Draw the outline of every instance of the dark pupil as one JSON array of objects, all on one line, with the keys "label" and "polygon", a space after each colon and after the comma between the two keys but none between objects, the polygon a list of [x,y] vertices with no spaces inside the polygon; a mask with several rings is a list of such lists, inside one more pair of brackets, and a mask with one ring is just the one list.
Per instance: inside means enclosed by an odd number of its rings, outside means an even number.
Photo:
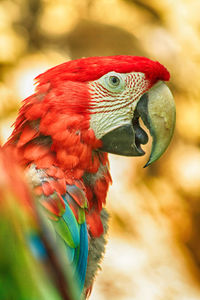
[{"label": "dark pupil", "polygon": [[119,84],[119,78],[115,76],[112,76],[111,78],[111,82],[115,85]]}]

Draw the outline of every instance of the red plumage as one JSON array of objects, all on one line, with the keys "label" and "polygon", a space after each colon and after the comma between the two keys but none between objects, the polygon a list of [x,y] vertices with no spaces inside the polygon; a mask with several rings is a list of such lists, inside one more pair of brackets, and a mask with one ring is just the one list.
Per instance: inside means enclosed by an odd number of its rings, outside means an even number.
[{"label": "red plumage", "polygon": [[86,213],[86,218],[89,229],[90,232],[93,237],[98,237],[102,235],[104,231],[102,222],[98,210],[93,209]]},{"label": "red plumage", "polygon": [[38,136],[39,134],[37,130],[38,129],[32,128],[28,125],[26,126],[25,126],[21,135],[20,136],[17,146],[20,147],[24,146],[27,143]]},{"label": "red plumage", "polygon": [[63,220],[68,206],[72,214],[71,220],[73,219],[82,225],[86,218],[87,228],[90,238],[100,237],[104,232],[101,216],[102,208],[106,201],[107,192],[111,179],[107,154],[98,150],[103,144],[96,136],[90,125],[91,115],[90,109],[93,105],[89,89],[89,83],[112,71],[121,73],[142,72],[145,76],[145,84],[142,88],[141,95],[157,81],[161,80],[165,81],[169,80],[169,72],[159,63],[143,57],[125,56],[109,56],[107,57],[97,57],[85,58],[64,63],[45,72],[36,78],[37,84],[35,93],[24,101],[14,126],[13,132],[9,140],[4,147],[12,148],[21,164],[28,170],[33,178],[33,187],[39,201],[47,213],[48,217],[54,221]]},{"label": "red plumage", "polygon": [[86,82],[95,80],[99,78],[105,74],[111,71],[122,73],[137,72],[141,72],[145,74],[146,78],[150,80],[152,84],[159,80],[168,81],[170,77],[169,73],[165,67],[158,62],[155,62],[145,57],[120,55],[115,56],[99,57],[94,57],[84,58],[67,62],[55,67],[40,75],[36,79],[42,85],[48,82],[52,82],[54,86],[58,86],[60,82],[68,80],[82,82]]}]

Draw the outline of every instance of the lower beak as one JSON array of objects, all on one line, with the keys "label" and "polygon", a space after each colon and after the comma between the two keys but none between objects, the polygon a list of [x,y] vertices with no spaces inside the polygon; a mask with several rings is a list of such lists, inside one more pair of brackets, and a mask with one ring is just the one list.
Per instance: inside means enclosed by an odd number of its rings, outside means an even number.
[{"label": "lower beak", "polygon": [[134,115],[131,123],[118,127],[101,138],[103,145],[101,150],[111,153],[128,156],[141,156],[145,154],[140,145],[148,143],[148,136],[144,130],[140,127],[139,120],[140,116],[149,131],[153,139],[150,157],[145,167],[157,160],[166,150],[170,142],[173,135],[175,124],[176,113],[174,100],[171,92],[164,82],[159,81],[156,85],[152,87],[149,91],[142,96],[138,103],[134,112]]}]

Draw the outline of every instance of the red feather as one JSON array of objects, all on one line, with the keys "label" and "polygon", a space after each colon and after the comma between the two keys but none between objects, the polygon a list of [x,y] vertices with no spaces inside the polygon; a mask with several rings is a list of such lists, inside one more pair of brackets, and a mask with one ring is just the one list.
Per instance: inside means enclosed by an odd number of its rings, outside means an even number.
[{"label": "red feather", "polygon": [[42,185],[42,190],[45,196],[49,196],[49,195],[53,194],[54,190],[53,185],[52,187],[51,183],[47,182],[44,182]]},{"label": "red feather", "polygon": [[58,163],[63,166],[63,167],[67,169],[71,169],[75,168],[78,164],[79,163],[79,159],[78,156],[74,155],[69,155],[67,151],[64,149],[60,149],[57,151],[57,155],[56,155]]},{"label": "red feather", "polygon": [[109,180],[108,182],[105,178],[101,179],[98,179],[95,183],[94,189],[94,193],[96,197],[98,209],[100,212],[102,208],[102,204],[106,202],[105,201],[106,197],[109,184]]},{"label": "red feather", "polygon": [[53,166],[49,166],[47,170],[46,171],[47,174],[52,177],[57,178],[64,178],[64,173],[60,168]]},{"label": "red feather", "polygon": [[91,211],[87,214],[86,215],[86,219],[89,229],[89,230],[93,237],[98,237],[102,235],[104,231],[100,216],[99,212],[94,210],[92,211]]},{"label": "red feather", "polygon": [[43,102],[39,102],[41,103],[34,103],[31,107],[31,109],[27,110],[25,114],[25,116],[27,119],[28,120],[35,120],[43,117],[45,111],[44,108]]},{"label": "red feather", "polygon": [[152,84],[159,80],[168,81],[170,77],[169,73],[165,67],[158,62],[149,59],[144,57],[134,56],[117,55],[117,56],[98,57],[94,57],[84,58],[67,62],[60,65],[52,68],[46,72],[38,76],[36,79],[39,83],[39,85],[49,82],[55,86],[59,85],[60,82],[63,82],[68,80],[82,82],[86,82],[98,79],[105,74],[112,71],[123,73],[136,72],[141,72],[145,74],[146,78],[150,80]]},{"label": "red feather", "polygon": [[55,191],[59,193],[60,195],[64,195],[66,192],[66,183],[64,178],[61,179],[56,180],[52,180],[50,183]]},{"label": "red feather", "polygon": [[17,147],[20,147],[24,145],[30,141],[34,138],[35,138],[40,135],[39,134],[39,133],[37,129],[33,129],[28,125],[26,125],[23,130],[21,134],[18,142]]},{"label": "red feather", "polygon": [[85,208],[87,203],[87,199],[84,191],[84,188],[79,188],[78,186],[74,185],[68,185],[67,187],[67,191],[68,193],[76,202],[81,208]]},{"label": "red feather", "polygon": [[35,161],[43,157],[49,153],[50,153],[50,151],[48,147],[42,146],[38,144],[31,143],[26,146],[25,145],[24,154],[24,158],[28,160],[29,161]]},{"label": "red feather", "polygon": [[48,211],[52,214],[56,216],[62,216],[65,210],[65,206],[63,198],[57,193],[55,193],[53,194],[47,198],[43,199],[40,200],[40,202],[47,211],[48,213]]},{"label": "red feather", "polygon": [[36,160],[35,162],[38,169],[47,169],[52,166],[55,162],[55,155],[50,153],[46,154],[48,155],[43,156],[43,157]]}]

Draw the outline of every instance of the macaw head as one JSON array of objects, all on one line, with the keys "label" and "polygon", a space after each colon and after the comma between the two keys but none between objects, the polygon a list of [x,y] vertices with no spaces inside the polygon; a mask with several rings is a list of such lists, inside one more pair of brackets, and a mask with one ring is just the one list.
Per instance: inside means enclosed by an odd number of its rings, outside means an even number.
[{"label": "macaw head", "polygon": [[[166,68],[158,62],[153,61],[144,57],[130,56],[121,56],[98,57],[84,58],[68,62],[53,68],[38,76],[39,88],[45,85],[49,84],[54,91],[54,96],[53,100],[57,107],[56,109],[67,110],[85,115],[85,119],[89,117],[89,125],[93,130],[97,139],[102,141],[101,151],[128,156],[140,156],[145,154],[140,145],[148,143],[148,136],[145,130],[140,125],[141,118],[153,138],[151,154],[147,165],[158,159],[168,147],[173,134],[175,122],[175,106],[172,94],[164,81],[168,81],[170,76]],[[58,101],[59,95],[62,95],[62,100]]]},{"label": "macaw head", "polygon": [[151,154],[147,165],[158,159],[168,147],[173,134],[175,122],[175,106],[172,94],[164,81],[169,80],[169,72],[161,64],[142,57],[119,56],[121,57],[109,58],[110,70],[105,74],[96,80],[89,83],[91,98],[91,125],[96,135],[103,143],[102,150],[112,153],[128,156],[140,156],[145,154],[140,145],[148,143],[148,134],[140,127],[140,117],[148,129],[153,139]]}]

